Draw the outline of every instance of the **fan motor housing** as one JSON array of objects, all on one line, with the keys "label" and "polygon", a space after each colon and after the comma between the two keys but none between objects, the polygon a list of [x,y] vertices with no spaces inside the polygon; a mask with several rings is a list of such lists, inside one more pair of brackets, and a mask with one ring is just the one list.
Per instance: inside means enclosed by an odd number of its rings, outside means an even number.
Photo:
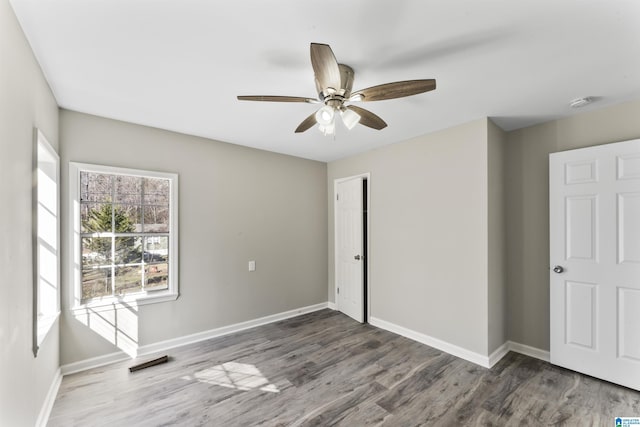
[{"label": "fan motor housing", "polygon": [[319,99],[326,105],[336,108],[340,107],[351,94],[354,78],[354,71],[350,66],[343,64],[338,64],[340,70],[341,82],[341,87],[336,89],[334,88],[322,88],[316,78],[316,85],[318,92]]}]

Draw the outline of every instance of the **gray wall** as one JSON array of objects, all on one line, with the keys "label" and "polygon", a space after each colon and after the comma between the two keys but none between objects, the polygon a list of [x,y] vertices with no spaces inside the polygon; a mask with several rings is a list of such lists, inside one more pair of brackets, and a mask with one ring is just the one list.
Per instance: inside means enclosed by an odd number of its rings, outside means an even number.
[{"label": "gray wall", "polygon": [[57,322],[42,344],[37,359],[32,354],[32,319],[31,204],[32,166],[34,127],[39,127],[55,148],[58,144],[58,111],[56,102],[7,0],[0,0],[0,153],[0,264],[1,277],[0,282],[0,369],[0,426],[33,426],[40,411],[59,365],[59,336]]},{"label": "gray wall", "polygon": [[334,179],[371,172],[370,217],[370,268],[369,285],[372,316],[484,355],[488,355],[488,248],[488,119],[481,119],[473,122],[333,162],[328,165],[329,254],[328,258],[329,300],[334,301],[334,256],[333,183]]},{"label": "gray wall", "polygon": [[640,138],[640,101],[635,101],[592,112],[587,112],[568,118],[515,131],[508,133],[507,156],[507,222],[508,244],[508,316],[509,322],[508,335],[510,340],[545,350],[549,349],[549,229],[548,155],[554,152]]},{"label": "gray wall", "polygon": [[371,315],[376,317],[479,353],[488,355],[508,340],[545,350],[549,349],[549,288],[548,155],[553,152],[640,138],[640,101],[634,101],[507,133],[503,132],[490,121],[481,120],[330,163],[328,167],[328,210],[329,214],[328,299],[334,301],[333,222],[333,179],[371,172],[371,204],[370,269]]},{"label": "gray wall", "polygon": [[488,146],[488,225],[487,229],[488,235],[488,337],[488,353],[490,354],[507,341],[507,240],[506,217],[506,189],[505,185],[506,163],[506,152],[507,134],[490,120],[488,120],[487,138]]},{"label": "gray wall", "polygon": [[[60,136],[62,152],[63,218],[67,215],[68,161],[75,161],[179,173],[179,191],[180,297],[177,301],[142,306],[136,314],[124,313],[129,324],[127,334],[134,337],[141,346],[326,301],[327,255],[326,164],[73,112],[60,110]],[[64,315],[61,330],[61,362],[65,364],[118,351],[119,342],[113,343],[114,332],[108,323],[96,328],[97,323],[86,325],[68,311],[69,286],[65,286],[63,294]],[[248,260],[256,260],[257,271],[250,273],[247,269]],[[63,283],[70,284],[67,265],[63,269]],[[70,257],[69,246],[63,240],[66,259]],[[62,236],[69,234],[67,224],[63,224]]]}]

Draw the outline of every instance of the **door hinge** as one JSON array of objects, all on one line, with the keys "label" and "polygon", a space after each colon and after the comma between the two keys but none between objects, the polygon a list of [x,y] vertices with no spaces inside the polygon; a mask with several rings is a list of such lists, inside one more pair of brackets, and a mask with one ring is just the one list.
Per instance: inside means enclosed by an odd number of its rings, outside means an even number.
[{"label": "door hinge", "polygon": [[339,201],[339,194],[336,194],[336,200]]},{"label": "door hinge", "polygon": [[340,293],[339,290],[339,286],[337,289],[337,293],[339,294]]}]

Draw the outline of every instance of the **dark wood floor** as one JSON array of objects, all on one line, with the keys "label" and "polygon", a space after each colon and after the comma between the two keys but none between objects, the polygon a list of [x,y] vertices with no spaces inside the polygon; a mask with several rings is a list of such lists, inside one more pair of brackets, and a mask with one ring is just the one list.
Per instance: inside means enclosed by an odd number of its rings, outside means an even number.
[{"label": "dark wood floor", "polygon": [[170,363],[131,373],[126,369],[135,362],[119,363],[64,377],[49,422],[49,426],[255,426],[343,425],[348,426],[385,425],[390,426],[614,426],[614,416],[640,416],[640,393],[554,366],[539,360],[511,353],[490,370],[372,326],[359,324],[338,312],[325,310],[169,351]]}]

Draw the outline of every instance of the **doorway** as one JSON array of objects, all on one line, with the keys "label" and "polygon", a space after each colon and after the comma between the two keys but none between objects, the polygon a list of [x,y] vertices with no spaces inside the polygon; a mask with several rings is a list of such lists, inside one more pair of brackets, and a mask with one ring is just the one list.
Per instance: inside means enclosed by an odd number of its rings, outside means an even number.
[{"label": "doorway", "polygon": [[366,322],[370,313],[368,277],[369,277],[369,232],[370,214],[369,210],[370,180],[370,173],[336,179],[334,185],[334,279],[336,308],[361,323]]}]

